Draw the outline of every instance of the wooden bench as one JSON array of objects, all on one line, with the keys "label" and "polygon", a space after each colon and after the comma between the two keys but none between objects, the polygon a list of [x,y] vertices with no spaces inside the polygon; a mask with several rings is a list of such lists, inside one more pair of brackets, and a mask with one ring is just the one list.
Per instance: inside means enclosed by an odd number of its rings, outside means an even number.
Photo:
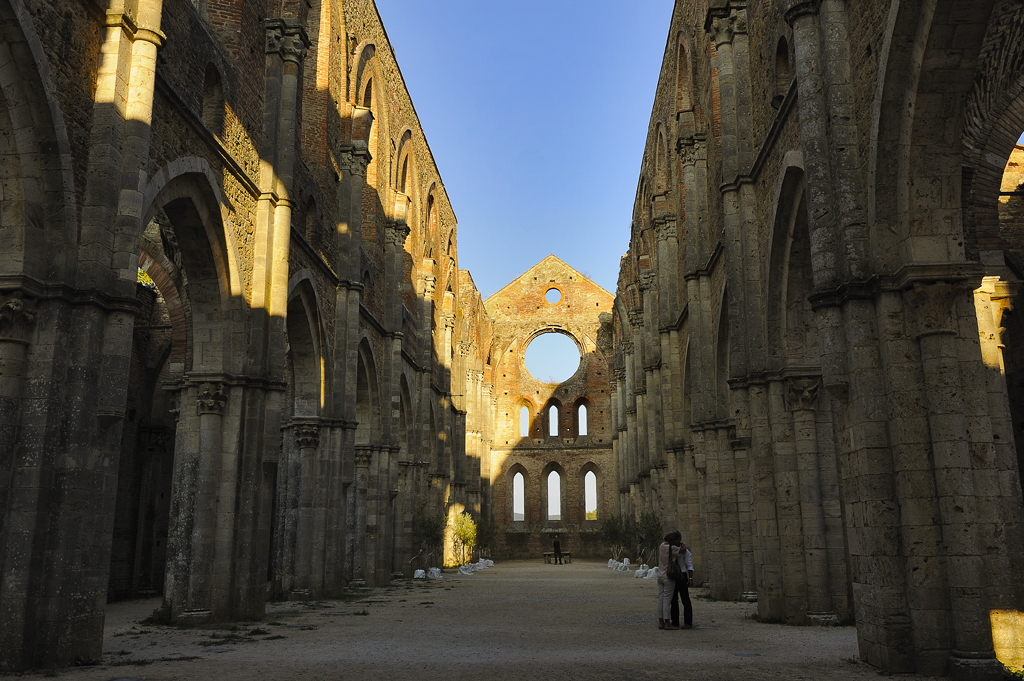
[{"label": "wooden bench", "polygon": [[[552,563],[554,555],[554,551],[547,551],[543,553],[544,561],[548,564]],[[568,563],[572,563],[571,556],[571,551],[562,551],[561,555],[563,562]]]}]

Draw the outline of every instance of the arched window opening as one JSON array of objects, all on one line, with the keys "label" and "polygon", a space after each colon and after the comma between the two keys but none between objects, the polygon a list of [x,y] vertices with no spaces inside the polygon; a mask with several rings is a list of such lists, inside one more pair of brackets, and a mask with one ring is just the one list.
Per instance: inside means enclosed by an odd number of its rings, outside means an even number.
[{"label": "arched window opening", "polygon": [[584,478],[585,509],[585,520],[597,520],[597,478],[594,471],[588,471]]},{"label": "arched window opening", "polygon": [[367,82],[364,90],[362,106],[367,109],[372,109],[373,99],[373,83],[372,78]]},{"label": "arched window opening", "polygon": [[557,471],[551,471],[548,476],[548,507],[547,520],[561,520],[561,500],[560,477]]},{"label": "arched window opening", "polygon": [[401,169],[400,186],[400,193],[406,194],[407,177],[408,167],[408,156],[406,156],[403,161]]},{"label": "arched window opening", "polygon": [[677,112],[683,112],[692,110],[690,73],[685,44],[681,41],[678,46],[677,55]]},{"label": "arched window opening", "polygon": [[224,130],[225,103],[220,74],[217,68],[212,64],[208,64],[206,70],[204,84],[202,107],[202,118],[209,130],[219,137],[223,136]]},{"label": "arched window opening", "polygon": [[791,79],[789,61],[789,50],[787,40],[783,37],[779,41],[777,48],[775,63],[776,89],[776,95],[784,97],[789,88]]},{"label": "arched window opening", "polygon": [[587,409],[585,404],[580,404],[578,410],[578,436],[585,436],[588,434],[587,417]]},{"label": "arched window opening", "polygon": [[433,258],[433,243],[436,236],[436,221],[435,198],[432,192],[428,195],[426,209],[426,218],[424,222],[423,239],[423,258]]},{"label": "arched window opening", "polygon": [[559,433],[558,418],[558,408],[553,405],[549,409],[548,413],[549,427],[549,436],[553,437],[557,437]]},{"label": "arched window opening", "polygon": [[528,437],[529,435],[530,418],[529,407],[523,406],[520,411],[520,437]]},{"label": "arched window opening", "polygon": [[525,521],[525,480],[522,472],[517,472],[513,478],[513,506],[512,521]]}]

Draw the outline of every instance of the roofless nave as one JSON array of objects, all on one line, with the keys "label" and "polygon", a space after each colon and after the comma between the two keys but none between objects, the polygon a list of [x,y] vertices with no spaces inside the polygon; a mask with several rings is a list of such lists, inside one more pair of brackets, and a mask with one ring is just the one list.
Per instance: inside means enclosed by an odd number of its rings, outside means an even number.
[{"label": "roofless nave", "polygon": [[[378,584],[418,567],[417,522],[466,510],[498,525],[501,551],[537,552],[545,531],[564,531],[581,549],[602,553],[585,512],[585,478],[597,478],[597,517],[653,511],[693,542],[697,575],[720,598],[756,597],[761,616],[799,623],[856,619],[862,659],[883,669],[988,680],[1023,653],[999,624],[1024,611],[1020,476],[1022,327],[1012,307],[1024,265],[1014,193],[999,195],[1003,169],[1024,126],[1020,73],[1024,8],[1008,0],[867,0],[849,6],[840,0],[677,0],[638,187],[630,245],[614,298],[556,258],[547,258],[485,304],[457,262],[455,219],[372,0],[0,0],[0,374],[0,670],[18,670],[99,657],[106,600],[158,592],[167,618],[180,623],[259,617],[267,598],[329,598],[356,581]],[[522,354],[536,333],[569,334],[580,348],[581,367],[569,382],[544,385],[522,370]],[[541,506],[551,479],[562,487],[560,519],[550,519]],[[525,508],[515,511],[510,476],[523,475]]]}]

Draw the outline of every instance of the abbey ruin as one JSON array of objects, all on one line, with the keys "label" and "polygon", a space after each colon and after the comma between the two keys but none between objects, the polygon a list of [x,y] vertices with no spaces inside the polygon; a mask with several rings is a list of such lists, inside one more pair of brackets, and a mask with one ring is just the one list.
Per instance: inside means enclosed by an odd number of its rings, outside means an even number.
[{"label": "abbey ruin", "polygon": [[[0,0],[0,672],[66,665],[100,657],[107,601],[162,594],[161,618],[181,625],[259,618],[268,599],[338,598],[351,585],[382,585],[429,564],[418,529],[425,520],[468,514],[497,528],[497,556],[537,557],[559,532],[578,554],[608,558],[597,532],[601,518],[652,513],[688,538],[698,578],[716,599],[755,599],[761,618],[797,624],[856,623],[861,658],[884,671],[993,680],[1002,674],[993,631],[1024,613],[1024,319],[1015,302],[1024,273],[1019,134],[1024,130],[1024,6],[1015,0],[676,0],[616,292],[607,292],[558,257],[546,258],[485,302],[458,260],[456,217],[373,0]],[[567,335],[580,351],[580,367],[562,384],[538,380],[523,367],[525,348],[546,332]],[[560,511],[544,506],[557,484]]]}]

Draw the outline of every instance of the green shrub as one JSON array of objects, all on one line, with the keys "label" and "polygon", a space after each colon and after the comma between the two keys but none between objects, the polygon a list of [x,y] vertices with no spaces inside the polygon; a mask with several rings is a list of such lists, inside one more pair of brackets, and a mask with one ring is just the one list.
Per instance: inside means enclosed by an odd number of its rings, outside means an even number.
[{"label": "green shrub", "polygon": [[477,526],[471,515],[466,511],[454,517],[452,530],[455,547],[461,554],[461,563],[465,563],[467,549],[472,556],[472,550],[476,546],[477,534]]}]

